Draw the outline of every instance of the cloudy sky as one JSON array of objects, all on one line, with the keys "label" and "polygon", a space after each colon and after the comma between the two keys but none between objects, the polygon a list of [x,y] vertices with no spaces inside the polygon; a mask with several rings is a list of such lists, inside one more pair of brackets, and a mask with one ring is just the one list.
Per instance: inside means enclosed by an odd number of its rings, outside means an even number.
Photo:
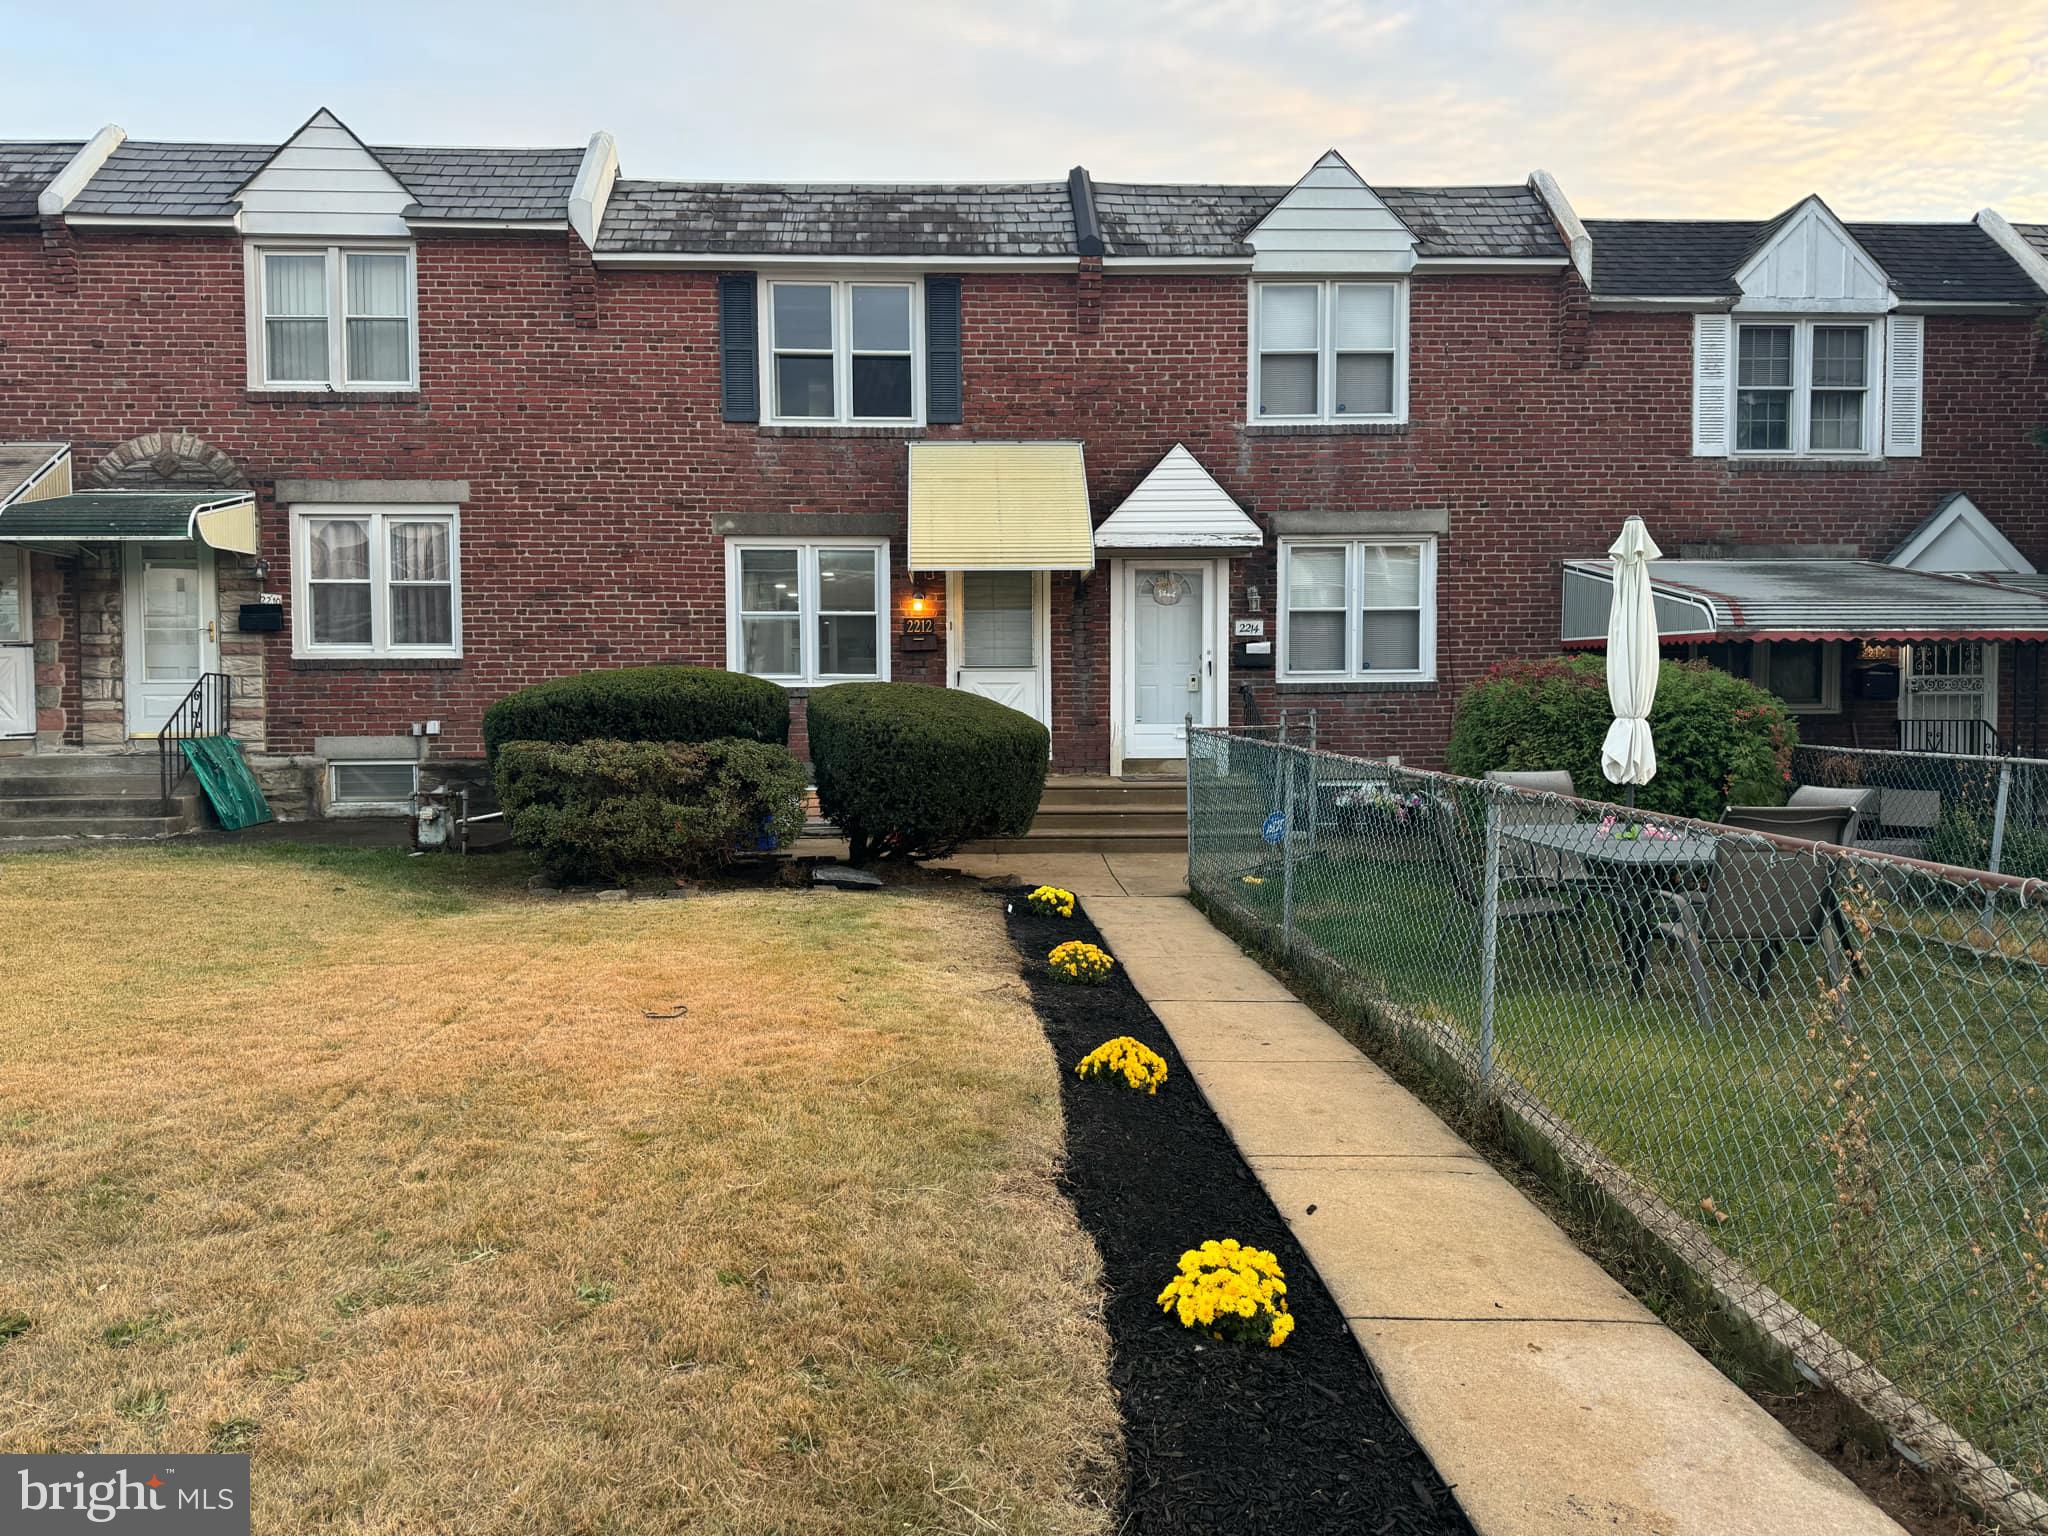
[{"label": "cloudy sky", "polygon": [[1143,0],[1008,0],[756,0],[736,5],[603,0],[458,4],[427,0],[302,0],[288,8],[184,0],[170,25],[160,5],[0,3],[8,71],[7,137],[81,136],[112,120],[137,137],[274,141],[326,104],[372,143],[573,143],[604,127],[619,137],[626,175],[687,178],[1054,179],[1081,162],[1102,179],[1292,181],[1326,146],[1340,147],[1368,180],[1390,185],[1519,181],[1537,166],[1553,171],[1583,214],[1760,216],[1819,190],[1845,218],[1959,218],[1989,204],[2016,219],[2048,221],[2048,0],[1520,0]]}]

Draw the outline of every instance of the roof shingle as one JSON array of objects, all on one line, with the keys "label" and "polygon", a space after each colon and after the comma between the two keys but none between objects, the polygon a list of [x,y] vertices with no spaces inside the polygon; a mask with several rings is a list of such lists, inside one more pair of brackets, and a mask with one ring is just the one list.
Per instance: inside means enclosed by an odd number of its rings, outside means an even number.
[{"label": "roof shingle", "polygon": [[958,186],[690,183],[621,180],[616,184],[605,214],[598,253],[932,256],[1070,257],[1076,249],[1073,222],[1066,182]]},{"label": "roof shingle", "polygon": [[[1175,185],[1096,182],[1096,204],[1111,254],[1128,257],[1199,256],[1243,259],[1253,254],[1243,238],[1291,188],[1284,186]],[[1417,237],[1417,255],[1425,258],[1564,259],[1567,251],[1541,199],[1527,186],[1412,188],[1373,187],[1373,191]]]},{"label": "roof shingle", "polygon": [[[1586,220],[1593,244],[1594,293],[1610,297],[1734,297],[1739,293],[1734,274],[1783,218],[1764,221]],[[2020,268],[1981,228],[1971,223],[1941,224],[1850,223],[1844,226],[1887,275],[1898,298],[1910,302],[2041,303],[2045,297]]]},{"label": "roof shingle", "polygon": [[0,141],[0,219],[35,217],[39,194],[76,154],[82,146],[82,141]]}]

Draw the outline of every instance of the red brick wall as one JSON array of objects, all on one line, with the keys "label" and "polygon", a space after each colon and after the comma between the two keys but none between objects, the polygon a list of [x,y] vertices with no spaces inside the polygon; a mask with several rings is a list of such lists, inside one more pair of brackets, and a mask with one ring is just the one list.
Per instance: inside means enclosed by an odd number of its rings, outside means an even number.
[{"label": "red brick wall", "polygon": [[[710,519],[733,512],[903,513],[905,436],[770,431],[719,422],[712,273],[600,271],[594,279],[567,237],[430,236],[419,243],[422,381],[418,395],[380,399],[255,396],[246,391],[241,246],[235,237],[76,231],[76,285],[64,283],[35,236],[0,237],[0,437],[69,439],[84,470],[110,446],[149,429],[187,429],[234,456],[260,492],[272,590],[291,589],[283,514],[267,494],[277,478],[464,478],[472,485],[462,524],[464,660],[458,665],[293,665],[287,634],[268,640],[269,748],[304,752],[316,735],[403,732],[410,720],[440,718],[444,756],[474,753],[482,707],[514,686],[580,668],[661,660],[724,662],[724,556]],[[969,274],[963,296],[967,424],[931,436],[1080,438],[1086,445],[1091,495],[1103,516],[1178,439],[1251,511],[1445,509],[1451,522],[1439,559],[1438,683],[1381,691],[1278,687],[1254,675],[1261,709],[1317,707],[1326,742],[1428,760],[1439,754],[1456,692],[1496,659],[1555,650],[1560,558],[1599,553],[1625,515],[1640,512],[1668,551],[1693,541],[1844,542],[1881,555],[1953,489],[1963,489],[2034,559],[2048,565],[2048,457],[2024,442],[2024,426],[2048,418],[2048,379],[2033,330],[2021,319],[1929,319],[1926,457],[1867,471],[1738,470],[1689,456],[1690,321],[1685,317],[1586,313],[1577,285],[1548,275],[1425,277],[1413,283],[1410,427],[1397,432],[1265,432],[1245,429],[1246,303],[1242,277],[1105,277],[1096,329],[1081,329],[1075,276]],[[1108,582],[1103,574],[1051,583],[1058,765],[1100,768],[1108,740]],[[1249,582],[1275,620],[1271,550],[1235,564],[1236,613]],[[897,652],[896,678],[942,682],[944,651]],[[900,535],[891,554],[897,615],[910,585]]]}]

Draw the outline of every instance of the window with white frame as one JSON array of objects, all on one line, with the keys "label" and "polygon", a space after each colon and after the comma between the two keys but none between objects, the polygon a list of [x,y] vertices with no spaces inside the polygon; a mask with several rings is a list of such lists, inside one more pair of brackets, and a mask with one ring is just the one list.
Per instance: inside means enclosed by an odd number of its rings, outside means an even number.
[{"label": "window with white frame", "polygon": [[1407,289],[1401,281],[1261,281],[1252,285],[1252,341],[1251,418],[1255,423],[1393,422],[1406,419]]},{"label": "window with white frame", "polygon": [[728,668],[792,684],[821,684],[853,680],[888,679],[887,617],[889,584],[886,542],[877,540],[822,540],[814,541],[733,541],[728,543]]},{"label": "window with white frame", "polygon": [[291,512],[294,560],[294,653],[301,656],[392,657],[448,657],[461,655],[457,514],[451,509],[404,507],[295,508]]},{"label": "window with white frame", "polygon": [[1749,680],[1777,695],[1792,713],[1826,714],[1839,712],[1842,666],[1841,643],[1836,641],[1713,642],[1692,646],[1690,654],[1725,672]]},{"label": "window with white frame", "polygon": [[1433,538],[1376,538],[1348,540],[1309,539],[1281,541],[1280,551],[1281,623],[1279,668],[1282,678],[1298,680],[1427,681],[1435,676],[1435,599],[1436,543]]},{"label": "window with white frame", "polygon": [[918,283],[912,282],[765,279],[764,389],[770,421],[791,424],[914,424],[921,416]]},{"label": "window with white frame", "polygon": [[354,762],[332,762],[329,766],[329,806],[338,810],[376,810],[409,809],[418,784],[417,762],[402,759]]},{"label": "window with white frame", "polygon": [[1865,455],[1875,452],[1874,326],[1830,320],[1784,320],[1737,324],[1735,380],[1735,451],[1740,454]]},{"label": "window with white frame", "polygon": [[411,248],[354,248],[339,246],[252,247],[251,256],[251,384],[266,388],[405,389],[416,383],[414,256]]}]

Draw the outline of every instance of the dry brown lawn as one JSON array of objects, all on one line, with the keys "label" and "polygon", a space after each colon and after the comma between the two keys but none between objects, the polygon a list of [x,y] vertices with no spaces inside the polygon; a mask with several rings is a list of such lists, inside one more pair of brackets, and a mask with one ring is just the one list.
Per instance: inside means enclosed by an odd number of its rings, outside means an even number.
[{"label": "dry brown lawn", "polygon": [[1061,1139],[1056,1074],[990,905],[964,895],[745,892],[619,905],[530,899],[500,862],[271,850],[145,849],[0,860],[0,1320],[0,1450],[250,1450],[257,1530],[268,1532],[1078,1532],[1104,1530],[1117,1446],[1093,1251],[1052,1182]]}]

